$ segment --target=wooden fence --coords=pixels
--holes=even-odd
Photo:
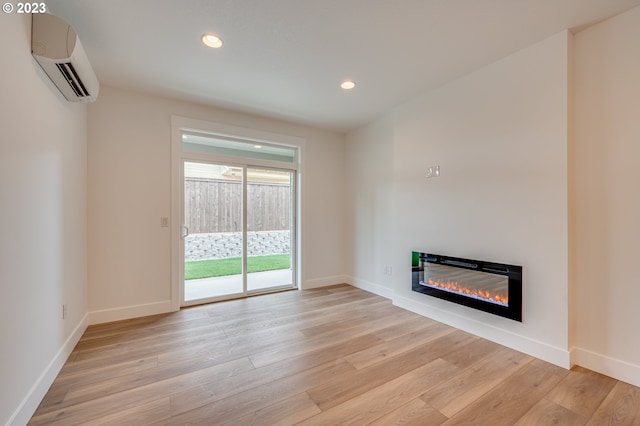
[[[185,223],[189,228],[190,234],[201,233],[242,232],[242,186],[241,182],[223,180],[196,178],[186,178],[184,191],[185,199]],[[247,191],[248,231],[267,231],[288,230],[290,226],[291,189],[289,184],[265,183],[256,183],[248,182]]]

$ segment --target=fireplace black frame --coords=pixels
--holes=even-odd
[[[417,292],[490,313],[517,321],[522,322],[522,266],[504,264],[468,259],[433,254],[413,251],[412,256],[412,290]],[[501,305],[428,286],[421,285],[419,281],[424,280],[424,262],[444,265],[453,267],[505,276],[508,280],[508,306]]]

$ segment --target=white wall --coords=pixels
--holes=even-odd
[[[67,102],[43,73],[30,54],[31,15],[1,14],[0,19],[0,52],[3,58],[0,86],[0,201],[0,280],[3,304],[0,315],[0,424],[23,424],[27,422],[86,326],[87,301],[86,280],[86,106]],[[69,305],[67,319],[62,319],[62,303]]]
[[[640,298],[635,259],[640,239],[640,196],[636,188],[640,178],[640,120],[640,59],[637,49],[640,38],[640,7],[581,31],[572,37],[564,32],[400,106],[378,120],[347,135],[346,161],[353,199],[347,204],[350,262],[347,271],[353,284],[392,298],[395,303],[563,366],[574,363],[640,386],[640,320],[637,313]],[[524,265],[524,322],[519,324],[410,292],[408,252],[412,250],[432,251],[451,255]],[[423,177],[427,166],[440,164],[443,177],[427,180]],[[381,274],[383,264],[393,265],[393,277]]]
[[[160,217],[170,217],[170,172],[171,116],[175,115],[305,138],[307,142],[304,155],[307,160],[303,167],[304,196],[303,201],[303,285],[307,287],[344,282],[344,260],[344,143],[341,135],[305,127],[204,106],[111,88],[103,87],[98,101],[89,107],[88,184],[89,274],[89,306],[92,322],[117,319],[168,310],[170,295],[170,229],[159,227]]]
[[[348,255],[346,269],[352,283],[359,287],[389,298],[393,296],[393,277],[383,273],[383,267],[391,262],[393,251],[392,245],[393,237],[391,226],[392,218],[392,187],[394,178],[393,145],[393,120],[390,114],[348,134],[346,148],[346,179],[347,183],[346,218],[349,229],[347,247]]]
[[[393,292],[393,300],[397,304],[558,364],[568,366],[568,244],[567,199],[568,65],[570,34],[563,32],[398,107],[384,119],[348,135],[347,164],[358,170],[366,170],[371,159],[385,171],[373,166],[367,173],[373,178],[355,179],[353,192],[358,194],[359,200],[351,206],[349,215],[356,260],[352,273],[354,284],[364,279]],[[412,250],[523,265],[523,322],[519,323],[429,297],[411,291],[410,258]],[[360,253],[372,253],[371,247],[382,243],[376,239],[386,237],[384,256],[360,256]],[[393,275],[386,281],[368,271],[380,271],[383,263],[393,266]],[[426,168],[432,165],[441,165],[441,178],[425,179]],[[380,199],[381,194],[390,210],[386,209]],[[384,131],[377,133],[376,126],[384,126]],[[387,129],[392,119],[392,130]]]
[[[574,359],[577,363],[640,386],[640,318],[638,314],[640,297],[640,281],[637,269],[640,239],[640,194],[638,187],[640,179],[640,6],[630,11],[575,34],[574,56],[574,86],[575,142],[572,154],[574,166],[573,183],[575,199],[570,217],[572,221],[573,287],[576,308],[573,317]]]

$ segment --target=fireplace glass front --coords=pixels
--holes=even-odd
[[[518,266],[417,252],[413,252],[412,289],[418,292],[512,319],[522,321],[522,268]]]

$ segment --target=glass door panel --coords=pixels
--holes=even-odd
[[[184,304],[192,304],[237,295],[245,294],[243,270],[244,243],[243,238],[243,168],[227,165],[184,161],[184,211],[183,215],[184,263]]]
[[[294,275],[292,265],[296,262],[292,259],[294,236],[294,187],[294,173],[289,170],[279,170],[249,167],[247,173],[247,291],[253,293],[272,290],[279,288],[289,288],[294,287]]]

